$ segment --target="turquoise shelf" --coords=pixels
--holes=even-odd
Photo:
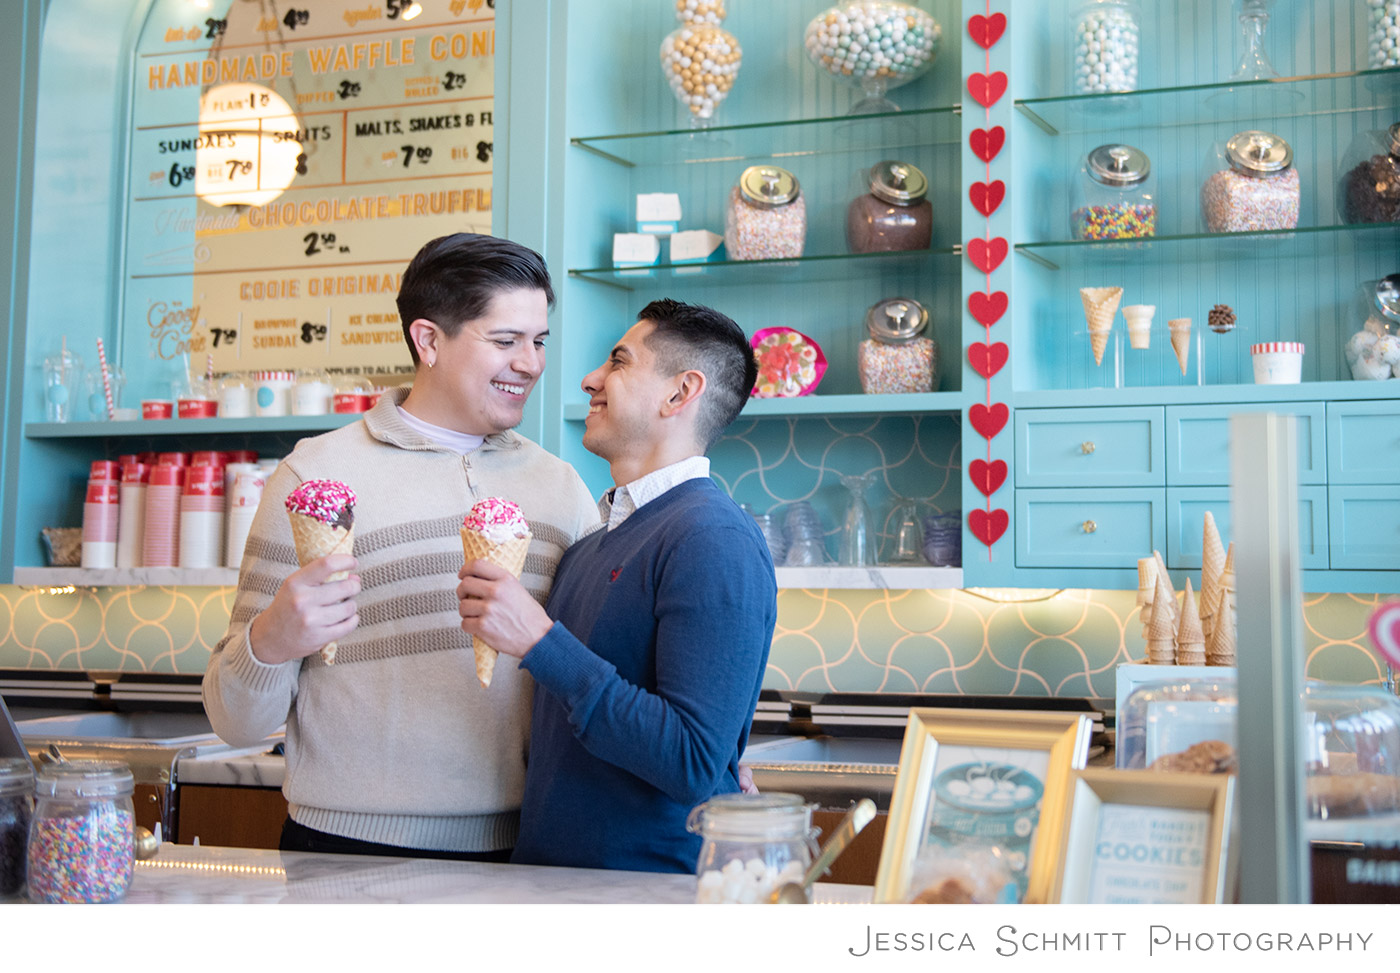
[[[1400,92],[1400,68],[1379,69],[1298,76],[1259,81],[1165,87],[1122,94],[1110,93],[1016,100],[1015,109],[1049,135],[1117,131],[1147,127],[1211,126],[1221,122],[1257,121],[1262,118],[1289,118],[1394,108]]]
[[[30,439],[54,439],[131,437],[153,437],[284,432],[321,432],[339,428],[361,419],[361,413],[273,417],[146,420],[111,422],[29,423],[24,425],[24,437]]]
[[[1013,402],[1017,408],[1055,408],[1074,407],[1095,408],[1147,405],[1217,404],[1279,402],[1358,401],[1400,399],[1400,379],[1384,381],[1323,381],[1284,385],[1225,384],[1197,386],[1149,386],[1141,387],[1020,391],[1014,393]]]
[[[954,414],[962,412],[967,398],[959,391],[880,395],[848,394],[826,395],[816,394],[794,398],[750,399],[739,418],[855,416],[907,413],[931,414],[940,413]],[[571,402],[563,407],[564,419],[572,421],[583,421],[588,413],[588,404]]]
[[[722,261],[700,264],[661,264],[648,267],[623,269],[607,267],[568,270],[570,277],[589,280],[631,291],[660,284],[685,283],[709,285],[796,284],[836,280],[864,279],[875,273],[886,272],[915,271],[926,268],[931,258],[943,260],[961,255],[961,246],[887,253],[810,255],[794,259],[776,259],[741,261]]]

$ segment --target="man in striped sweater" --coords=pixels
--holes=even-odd
[[[552,285],[540,255],[505,240],[457,233],[427,243],[406,269],[397,303],[416,371],[412,389],[392,389],[360,422],[300,442],[269,479],[248,540],[229,628],[213,653],[204,678],[204,703],[216,732],[233,746],[255,746],[285,722],[289,818],[282,835],[283,849],[504,861],[516,841],[524,781],[532,682],[510,659],[501,660],[489,691],[478,684],[470,638],[460,630],[455,589],[462,560],[459,524],[476,499],[502,496],[519,503],[534,533],[520,582],[531,598],[544,602],[563,551],[599,522],[595,504],[574,469],[512,430],[544,366]],[[342,480],[356,492],[354,556],[329,555],[299,568],[284,501],[307,478]],[[317,650],[332,639],[340,644],[333,666],[324,664]],[[346,580],[327,582],[332,573],[349,570]]]

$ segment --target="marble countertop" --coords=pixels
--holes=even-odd
[[[173,903],[319,903],[638,904],[693,904],[696,879],[691,875],[337,855],[165,844],[152,859],[135,863],[133,880],[125,901],[136,904]],[[818,883],[814,888],[814,904],[868,903],[873,889],[867,886]]]
[[[176,765],[176,779],[179,785],[204,784],[275,788],[280,788],[284,781],[286,769],[285,756],[268,752],[274,744],[280,742],[280,738],[267,740],[256,748],[215,750],[197,755],[179,758]]]

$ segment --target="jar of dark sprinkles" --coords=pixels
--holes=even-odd
[[[28,761],[22,758],[0,758],[0,900],[19,896],[24,892],[26,869],[26,846],[33,806],[33,773]]]

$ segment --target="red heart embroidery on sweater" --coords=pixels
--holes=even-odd
[[[1003,315],[1008,308],[1008,298],[1005,292],[996,291],[989,295],[982,292],[975,292],[970,295],[968,301],[969,311],[978,322],[987,327],[993,326]]]
[[[974,129],[970,135],[970,146],[975,156],[986,163],[990,163],[999,153],[1004,144],[1005,138],[1005,130],[1000,126],[995,126],[989,129]]]
[[[994,509],[989,513],[983,510],[973,509],[967,517],[969,529],[986,546],[990,547],[1003,536],[1009,524],[1009,516],[1004,509]]]
[[[1007,76],[1004,72],[998,71],[989,75],[978,72],[973,73],[968,77],[967,87],[970,94],[977,102],[987,108],[996,103],[1005,92],[1007,87]]]
[[[1001,460],[996,460],[990,463],[978,459],[972,461],[969,465],[969,476],[975,487],[986,496],[992,495],[1004,484],[1008,471],[1007,464]]]
[[[1008,252],[1008,245],[1006,239],[997,237],[989,240],[979,238],[975,238],[969,241],[967,248],[969,258],[974,265],[984,273],[989,274],[995,270],[1004,260]]]
[[[968,26],[969,33],[973,40],[985,49],[989,49],[1002,37],[1007,25],[1007,19],[1005,14],[999,12],[987,17],[980,15],[975,15],[969,19]]]
[[[975,209],[984,216],[990,217],[1000,205],[1005,195],[1005,184],[1000,180],[995,180],[989,183],[975,182],[970,185],[969,196]]]
[[[1009,409],[1004,403],[994,403],[989,407],[980,403],[974,403],[969,410],[969,421],[973,428],[986,439],[993,439],[1005,426],[1009,417]]]
[[[989,379],[999,372],[1006,362],[1009,356],[1009,349],[1005,343],[999,342],[989,345],[979,342],[969,345],[968,359],[974,369],[985,378]]]

